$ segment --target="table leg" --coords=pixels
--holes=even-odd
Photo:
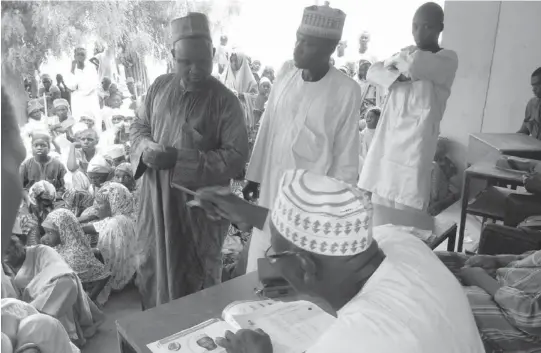
[[[448,238],[447,251],[450,252],[454,252],[455,250],[455,246],[457,233],[457,229],[456,225],[455,225]]]
[[[469,199],[470,177],[469,173],[466,170],[464,173],[464,178],[462,192],[461,212],[460,219],[460,225],[458,237],[458,243],[457,252],[462,252],[463,246],[465,228],[466,218],[466,212],[468,204]]]

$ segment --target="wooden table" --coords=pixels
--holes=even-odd
[[[537,160],[541,160],[541,141],[527,135],[514,133],[476,133],[470,135],[468,147],[468,166],[480,162],[494,162],[504,155],[526,158]]]
[[[254,290],[258,285],[258,279],[257,272],[253,272],[199,292],[151,309],[131,315],[116,322],[119,344],[121,353],[148,353],[152,352],[147,348],[148,344],[194,326],[212,318],[220,318],[224,308],[234,301],[259,299]]]
[[[515,186],[519,186],[523,185],[523,173],[503,170],[495,167],[496,166],[492,163],[479,162],[471,166],[464,171],[464,177],[462,193],[460,224],[458,238],[458,244],[457,251],[461,252],[463,247],[464,235],[466,218],[470,196],[470,185],[473,179],[480,179],[485,180],[491,183],[503,182],[508,185]]]

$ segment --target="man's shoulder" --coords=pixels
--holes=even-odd
[[[158,88],[159,88],[167,84],[175,79],[176,75],[177,74],[171,73],[167,73],[169,74],[163,74],[157,77],[152,84],[151,87]]]
[[[346,92],[349,91],[359,96],[361,89],[360,84],[350,77],[346,75],[339,70],[335,67],[331,66],[329,70],[330,79],[332,83],[330,88],[338,94],[342,95]]]
[[[536,97],[532,97],[528,102],[526,106],[526,110],[529,111],[531,111],[534,107],[539,106],[541,105],[541,99]]]
[[[215,99],[229,103],[238,103],[238,97],[218,79],[213,76],[208,79],[207,85],[207,89],[211,92],[211,96]]]

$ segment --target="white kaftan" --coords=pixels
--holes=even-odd
[[[430,197],[430,184],[432,165],[440,129],[440,124],[451,90],[458,64],[458,57],[454,51],[443,49],[436,53],[418,50],[413,52],[406,50],[396,55],[385,63],[375,63],[369,70],[367,79],[375,84],[389,88],[389,94],[381,115],[371,147],[365,161],[358,185],[360,188],[373,192],[375,199],[382,199],[418,210],[426,210]],[[389,84],[389,72],[393,81],[401,74],[412,79],[408,82],[396,82]],[[390,70],[385,67],[393,63],[399,71]],[[392,78],[393,71],[396,76]]]
[[[338,319],[307,353],[350,352],[390,353],[481,353],[485,352],[468,300],[462,286],[428,246],[415,236],[394,226],[386,225],[374,228],[373,236],[386,256],[382,263],[357,295],[338,311]]]
[[[282,175],[287,169],[304,169],[316,173],[329,176],[353,184],[358,180],[359,150],[359,141],[358,126],[360,106],[359,98],[360,88],[356,82],[343,74],[332,66],[326,75],[318,82],[307,82],[302,79],[302,71],[294,66],[293,62],[287,62],[280,71],[271,92],[256,140],[247,173],[246,179],[261,184],[259,205],[270,209],[273,205]],[[247,272],[257,270],[257,259],[262,257],[270,244],[270,233],[268,229],[262,231],[254,229],[248,257]]]
[[[75,68],[74,73],[68,76],[67,85],[69,89],[73,90],[71,97],[71,107],[72,115],[78,123],[80,116],[91,112],[96,119],[95,124],[99,127],[101,127],[101,119],[99,113],[100,110],[98,94],[98,89],[100,84],[95,65],[87,61],[85,64],[84,69]]]

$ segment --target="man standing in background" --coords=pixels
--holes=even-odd
[[[198,291],[221,282],[222,261],[221,250],[229,225],[226,220],[209,220],[203,210],[187,204],[194,199],[189,193],[179,190],[178,186],[195,190],[201,187],[214,185],[229,186],[231,180],[242,172],[248,157],[248,136],[242,108],[237,96],[211,75],[213,63],[213,48],[207,16],[200,13],[190,13],[171,22],[171,40],[173,57],[176,63],[176,72],[158,77],[149,89],[145,101],[130,129],[131,157],[135,180],[140,178],[140,203],[137,226],[138,246],[140,250],[137,279],[144,310]]]
[[[443,30],[444,11],[437,3],[425,3],[416,12],[411,26],[416,45],[405,49],[384,62],[375,63],[368,71],[368,81],[389,89],[389,94],[377,129],[360,176],[359,187],[373,193],[372,197],[375,204],[408,212],[419,217],[419,228],[432,227],[431,219],[426,211],[430,200],[430,183],[433,159],[436,151],[440,125],[458,66],[458,57],[454,51],[440,48],[438,42],[439,36]]]
[[[378,60],[377,59],[369,50],[369,46],[368,45],[370,41],[371,37],[369,32],[365,31],[360,35],[359,40],[359,56],[357,62],[361,60],[366,60],[370,62],[370,63],[374,63]]]
[[[312,6],[305,8],[301,24],[297,32],[297,39],[294,51],[294,60],[286,63],[278,75],[270,95],[247,172],[248,183],[243,192],[245,199],[253,200],[259,198],[259,185],[262,187],[258,205],[269,208],[273,205],[279,186],[279,181],[286,169],[305,169],[317,174],[330,176],[354,184],[358,179],[359,152],[359,141],[358,126],[360,106],[360,87],[355,81],[343,74],[329,63],[331,57],[341,39],[346,15],[341,10],[330,8],[327,4],[323,6]],[[264,230],[254,230],[251,240],[248,258],[247,272],[257,270],[257,259],[262,258],[270,243],[270,231],[267,226]]]
[[[91,111],[96,116],[98,116],[99,110],[98,88],[100,83],[96,69],[90,62],[86,60],[87,56],[86,51],[87,50],[80,46],[75,49],[71,70],[70,69],[71,75],[67,83],[68,88],[72,91],[71,96],[72,105],[71,105],[73,116],[77,119],[86,112]]]
[[[525,113],[525,118],[523,123],[518,133],[529,135],[541,141],[541,66],[532,73],[531,80],[532,90],[535,96],[531,98],[527,105]]]

